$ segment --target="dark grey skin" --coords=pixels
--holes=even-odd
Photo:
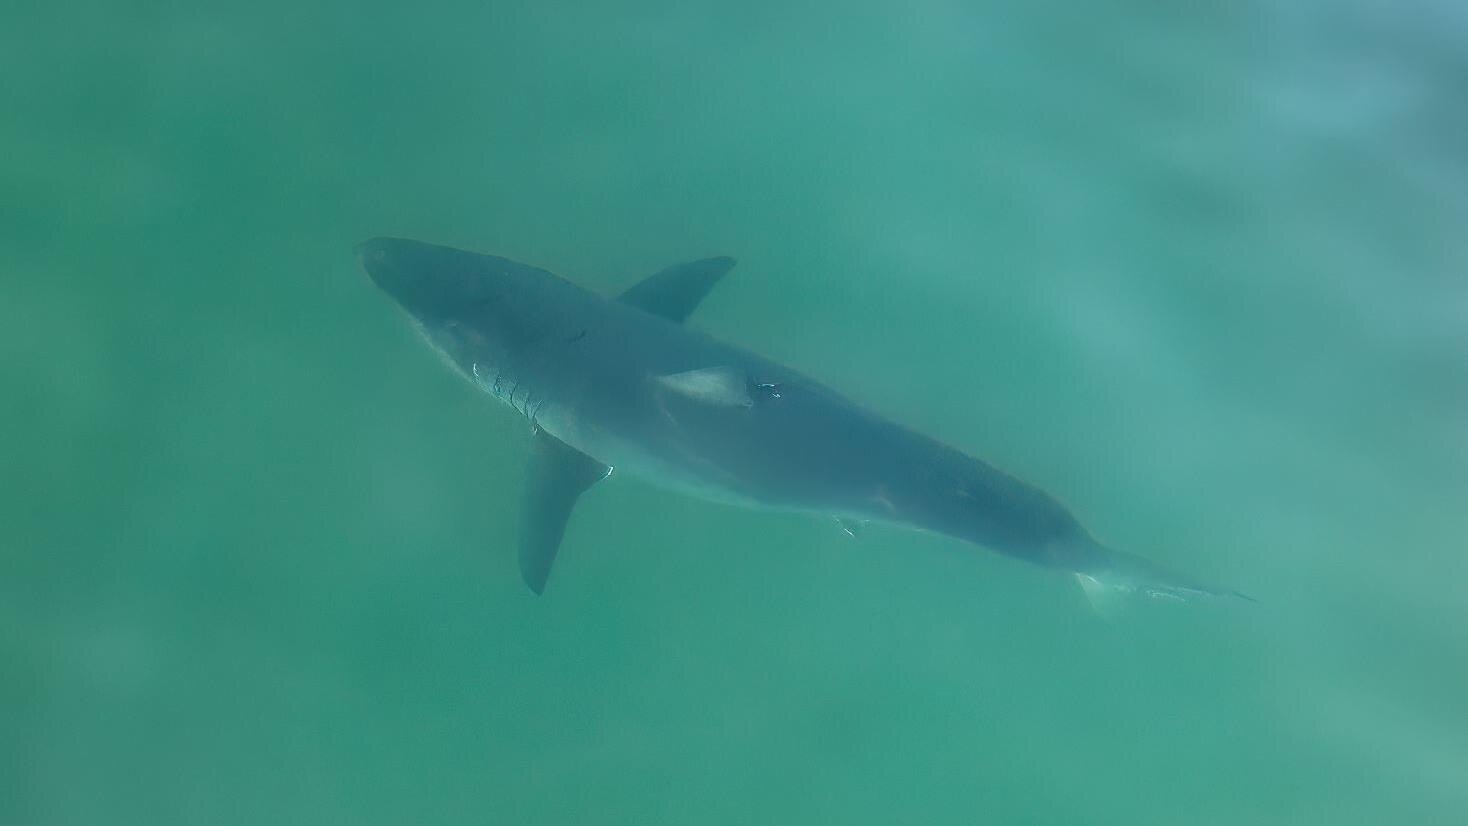
[[[521,517],[520,562],[526,582],[539,594],[544,588],[575,497],[614,468],[708,499],[835,516],[844,520],[875,520],[933,531],[1077,576],[1093,599],[1123,592],[1174,599],[1231,593],[1187,581],[1148,561],[1100,546],[1058,500],[976,458],[883,418],[789,368],[679,324],[732,265],[732,259],[709,259],[663,270],[611,301],[545,271],[506,259],[403,239],[376,238],[357,247],[358,256],[372,280],[401,306],[428,340],[460,373],[531,420],[537,435]]]

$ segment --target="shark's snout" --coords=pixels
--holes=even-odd
[[[380,287],[388,290],[388,285],[383,282],[383,277],[389,269],[388,263],[389,255],[387,239],[375,238],[356,245],[353,251],[360,265],[368,276]]]
[[[354,252],[363,269],[375,284],[401,306],[421,321],[434,322],[476,310],[503,292],[506,273],[496,270],[492,263],[499,260],[401,238],[377,237],[357,245]]]
[[[413,243],[394,238],[378,237],[359,243],[353,250],[361,267],[375,285],[410,312],[418,313],[431,296],[430,289],[435,278],[434,268],[418,258]]]

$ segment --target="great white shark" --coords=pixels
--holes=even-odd
[[[975,457],[888,420],[790,368],[680,324],[735,263],[730,257],[709,258],[663,269],[610,300],[541,269],[499,257],[411,240],[383,237],[360,244],[355,252],[370,278],[399,305],[427,341],[464,377],[529,420],[534,435],[520,515],[518,554],[523,581],[538,595],[544,590],[575,501],[615,468],[668,488],[716,501],[834,516],[846,523],[878,521],[932,531],[1076,576],[1097,606],[1121,594],[1175,600],[1240,593],[1196,583],[1140,556],[1106,548],[1055,498]]]

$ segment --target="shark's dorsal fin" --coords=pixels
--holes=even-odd
[[[671,266],[651,275],[628,289],[618,297],[620,301],[676,323],[681,322],[690,314],[713,287],[735,264],[735,259],[727,257],[716,257]]]
[[[543,592],[572,509],[579,495],[611,472],[611,468],[574,449],[543,431],[538,431],[534,436],[526,473],[526,485],[521,513],[519,545],[519,562],[523,580],[537,595]]]

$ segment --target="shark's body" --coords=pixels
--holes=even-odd
[[[828,515],[847,520],[876,520],[930,530],[1077,575],[1092,596],[1118,591],[1177,598],[1223,592],[1188,582],[1145,560],[1103,548],[1053,497],[947,445],[886,420],[794,370],[682,326],[680,322],[734,263],[730,258],[710,259],[668,268],[611,301],[542,270],[504,259],[406,240],[379,238],[359,246],[358,253],[373,280],[406,310],[429,342],[472,382],[529,418],[537,433],[522,511],[520,562],[525,581],[538,593],[543,590],[572,506],[579,494],[615,469],[703,498]]]

